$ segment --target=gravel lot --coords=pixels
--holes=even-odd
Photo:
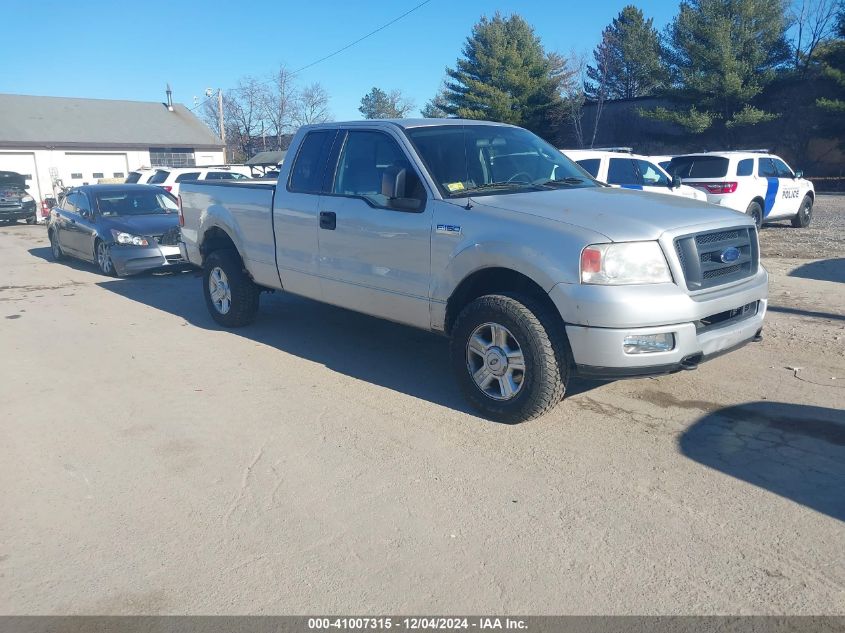
[[[0,290],[0,480],[0,612],[17,614],[380,613],[845,614],[845,265],[845,199],[819,196],[813,230],[766,228],[761,235],[765,264],[772,274],[771,300],[764,341],[675,376],[608,383],[574,382],[564,404],[540,420],[512,427],[485,422],[468,412],[447,370],[447,342],[439,337],[282,294],[264,297],[258,322],[234,333],[217,329],[207,313],[193,272],[109,280],[84,263],[51,263],[44,227],[0,227],[0,256],[5,274]]]

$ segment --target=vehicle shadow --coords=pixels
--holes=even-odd
[[[840,320],[845,321],[845,315],[825,312],[821,312],[788,307],[769,304],[767,308],[768,311],[807,317],[828,320]]]
[[[251,326],[226,331],[328,367],[333,371],[466,413],[475,413],[467,405],[452,376],[447,339],[438,335],[281,292],[262,294],[258,318]],[[202,294],[201,283],[196,274],[137,277],[99,282],[100,287],[124,297],[183,318],[192,325],[209,330],[222,330],[209,315]],[[602,386],[601,382],[572,379],[566,395],[575,395]]]
[[[811,262],[798,267],[789,273],[789,276],[807,279],[845,283],[845,258],[836,258]]]
[[[678,442],[683,454],[704,465],[765,489],[837,519],[845,522],[845,418],[843,411],[823,407],[777,402],[759,401],[717,410],[707,415],[688,428]]]

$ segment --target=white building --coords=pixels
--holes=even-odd
[[[125,178],[128,172],[141,167],[213,165],[225,163],[223,143],[196,116],[181,104],[173,104],[172,109],[163,103],[0,94],[0,171],[14,171],[28,176],[28,190],[38,201],[56,193],[57,187],[96,183],[101,179]]]

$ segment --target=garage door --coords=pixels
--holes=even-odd
[[[125,178],[128,172],[128,163],[126,154],[111,153],[71,152],[65,152],[64,184],[69,185],[95,184],[101,179]]]
[[[27,187],[29,192],[37,201],[41,201],[41,192],[37,177],[35,158],[33,153],[19,152],[0,152],[0,171],[13,171],[27,176]]]

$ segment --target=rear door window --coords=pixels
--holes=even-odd
[[[587,159],[576,161],[579,166],[580,166],[592,176],[597,179],[600,165],[600,159],[596,158],[593,159]]]
[[[162,170],[158,170],[152,175],[148,181],[148,184],[159,184],[165,182],[170,172]]]
[[[610,184],[625,185],[635,185],[642,184],[634,161],[628,158],[611,158],[609,162],[607,182]]]
[[[138,172],[130,172],[126,179],[125,183],[136,183],[140,180],[141,174]]]
[[[336,134],[336,130],[316,130],[307,134],[303,140],[292,168],[288,187],[290,191],[308,193],[321,193],[323,177],[326,170],[328,156]]]
[[[180,183],[184,181],[189,181],[196,180],[200,177],[200,172],[187,172],[180,175],[176,177],[175,182]]]
[[[758,176],[765,177],[776,177],[778,176],[776,168],[771,158],[760,158],[758,165]]]

